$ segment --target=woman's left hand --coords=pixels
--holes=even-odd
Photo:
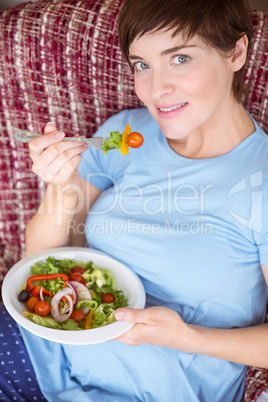
[[[135,325],[131,329],[115,339],[131,346],[143,344],[147,344],[178,349],[182,351],[187,351],[187,346],[189,339],[189,326],[182,320],[177,312],[165,307],[153,307],[141,310],[128,308],[121,308],[115,311],[115,318],[119,321],[135,322]]]
[[[189,353],[195,353],[213,357],[248,366],[254,366],[264,368],[268,368],[268,348],[267,344],[268,328],[268,323],[249,327],[241,328],[224,329],[204,327],[185,323],[175,311],[164,307],[153,307],[142,310],[126,308],[121,308],[115,311],[115,316],[118,321],[136,322],[131,329],[115,339],[131,346],[144,344],[161,346],[175,349]]]

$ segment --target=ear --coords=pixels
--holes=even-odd
[[[231,57],[231,68],[233,72],[239,71],[244,65],[246,61],[247,57],[248,41],[247,35],[245,34],[237,41]]]

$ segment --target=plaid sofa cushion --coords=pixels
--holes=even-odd
[[[45,185],[31,171],[31,163],[26,145],[14,143],[13,132],[19,128],[41,133],[46,122],[51,121],[68,135],[80,134],[90,137],[107,118],[123,109],[128,109],[142,106],[134,92],[132,76],[126,63],[122,60],[118,44],[116,24],[118,12],[122,0],[46,0],[33,3],[24,3],[0,13],[0,284],[9,268],[23,256],[25,247],[25,239],[24,235],[26,224],[37,209],[45,190]],[[254,42],[247,65],[245,76],[248,92],[248,98],[244,100],[245,106],[264,130],[268,131],[267,85],[268,77],[267,69],[268,59],[267,17],[260,12],[254,11],[252,17],[254,28]],[[250,388],[252,382],[248,381],[245,393],[245,401],[254,400],[256,396]],[[266,376],[261,387],[268,386],[268,381]]]
[[[249,367],[247,371],[247,373],[245,385],[245,391],[244,398],[242,402],[247,402],[256,401],[263,391],[268,388],[268,370],[266,369],[261,369],[254,367]]]
[[[127,65],[121,60],[116,31],[116,20],[121,0],[110,1],[90,0],[84,1],[69,0],[65,1],[43,1],[35,3],[24,3],[0,13],[0,281],[11,266],[23,256],[25,246],[24,233],[26,224],[36,210],[45,190],[45,184],[38,180],[32,172],[27,146],[15,143],[12,137],[15,129],[20,128],[42,133],[46,122],[51,121],[68,135],[80,134],[90,137],[107,118],[123,109],[142,106],[133,91],[133,80]]]

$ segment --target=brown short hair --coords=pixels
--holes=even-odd
[[[252,25],[247,0],[126,0],[123,5],[120,11],[118,23],[119,37],[119,44],[124,57],[128,62],[129,47],[135,38],[140,37],[146,33],[172,29],[174,36],[180,32],[184,35],[186,40],[190,39],[195,35],[199,35],[207,45],[226,55],[234,50],[236,42],[246,33],[250,44],[252,36]],[[244,79],[244,70],[245,66],[240,70],[235,72],[233,82],[233,91],[235,98],[239,101],[245,92]]]

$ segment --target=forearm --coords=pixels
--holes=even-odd
[[[194,326],[190,326],[190,335],[187,344],[187,352],[201,354],[251,366],[255,366],[259,367],[268,368],[268,324],[260,325],[259,326],[235,329],[217,329]]]
[[[268,368],[268,324],[265,324],[253,327],[233,329],[218,329],[202,327],[188,324],[183,321],[177,312],[169,308],[157,306],[143,309],[120,308],[116,310],[115,315],[116,320],[136,323],[131,329],[115,339],[130,345],[148,344],[166,347],[176,349],[184,352],[209,356],[229,361],[246,365]]]
[[[72,219],[76,210],[78,200],[78,196],[77,192],[62,192],[60,188],[51,184],[50,184],[40,205],[37,212],[29,222],[26,229],[26,256],[42,250],[54,247],[66,246],[70,244],[70,229],[68,226],[68,221]]]

